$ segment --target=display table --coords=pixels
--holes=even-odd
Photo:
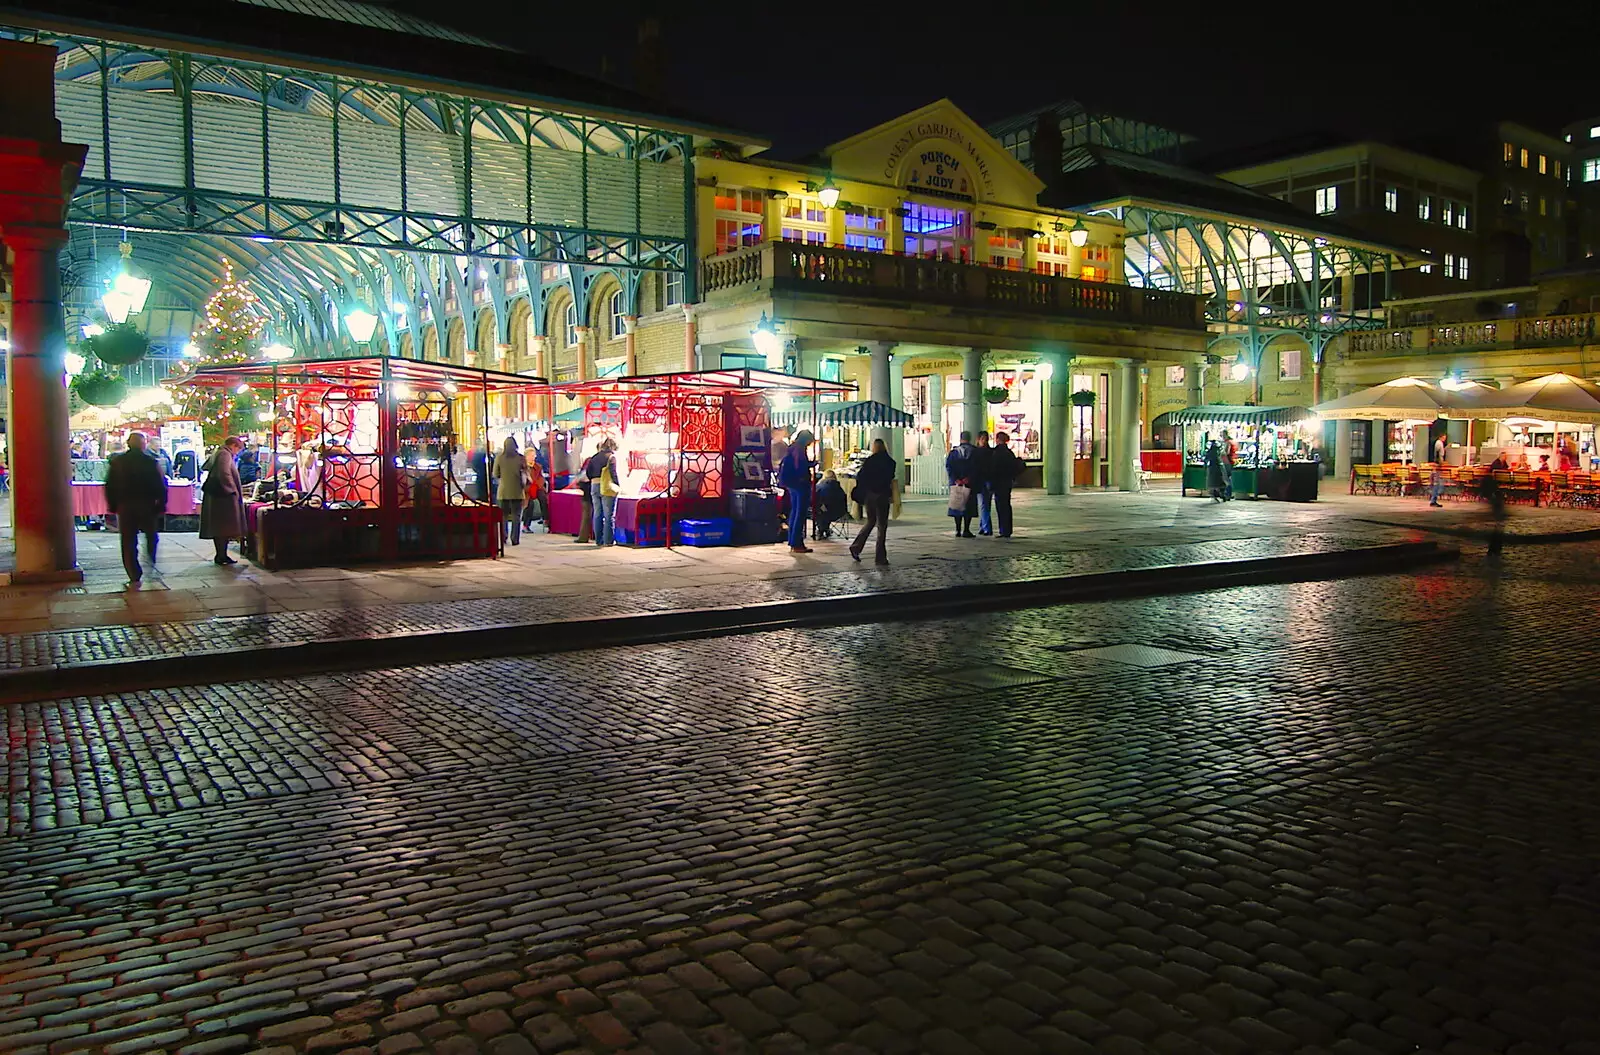
[[[1181,484],[1180,496],[1186,496],[1191,489],[1201,496],[1208,496],[1210,491],[1207,481],[1207,467],[1203,464],[1188,463],[1184,466]],[[1235,467],[1232,472],[1231,480],[1234,497],[1257,496],[1258,470]]]
[[[1317,500],[1322,467],[1321,462],[1290,462],[1281,465],[1261,469],[1258,473],[1259,495],[1279,501],[1310,502]]]
[[[72,511],[74,517],[106,516],[113,512],[107,508],[103,483],[81,482],[71,482]],[[198,514],[200,500],[199,487],[186,483],[168,483],[166,514],[170,516],[193,516]]]
[[[549,533],[575,536],[579,534],[583,513],[583,495],[575,488],[566,488],[548,493],[547,525]]]
[[[1140,454],[1141,469],[1153,473],[1176,474],[1184,470],[1184,452],[1179,450],[1142,450]]]
[[[341,508],[257,505],[247,508],[247,517],[255,519],[255,561],[270,569],[337,566],[350,563],[382,559],[381,521],[383,511],[373,506]],[[495,557],[498,552],[503,514],[498,507],[479,504],[403,508],[397,511],[397,559],[455,559]]]

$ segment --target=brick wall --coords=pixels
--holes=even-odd
[[[684,363],[685,322],[680,311],[675,318],[669,316],[647,317],[640,320],[636,335],[637,370],[642,374],[682,371]]]

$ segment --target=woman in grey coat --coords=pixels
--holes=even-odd
[[[203,467],[207,473],[202,488],[202,499],[198,534],[201,539],[213,539],[215,548],[214,563],[224,566],[238,563],[226,552],[229,540],[244,537],[245,525],[241,485],[235,459],[244,444],[238,437],[230,437],[207,460]]]

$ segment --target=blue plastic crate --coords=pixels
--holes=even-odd
[[[732,520],[727,518],[701,519],[681,519],[676,522],[676,537],[681,545],[701,547],[730,545],[732,537]]]

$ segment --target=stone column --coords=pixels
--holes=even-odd
[[[1113,423],[1118,441],[1111,444],[1116,460],[1113,464],[1113,480],[1119,491],[1134,492],[1139,491],[1139,468],[1141,444],[1140,397],[1139,373],[1142,362],[1138,360],[1128,360],[1119,366],[1119,390]]]
[[[637,374],[637,343],[636,334],[638,319],[637,315],[625,315],[622,319],[625,331],[625,356],[624,373],[628,376],[633,376]]]
[[[932,430],[930,441],[930,453],[943,454],[948,451],[948,438],[944,430],[943,413],[945,394],[944,375],[941,368],[928,377],[928,401]]]
[[[1196,360],[1187,362],[1185,371],[1188,405],[1193,406],[1203,405],[1205,401],[1205,373],[1208,368],[1202,356]]]
[[[590,339],[591,327],[585,326],[575,326],[574,330],[576,338],[577,366],[577,380],[584,381],[589,380],[591,376],[590,351]]]
[[[1349,419],[1340,419],[1335,422],[1335,448],[1333,454],[1333,472],[1341,478],[1348,479],[1354,462],[1353,437],[1353,422]],[[1336,390],[1341,398],[1356,390],[1351,386],[1339,386]]]
[[[1058,352],[1045,353],[1044,360],[1051,365],[1051,377],[1046,383],[1044,414],[1043,473],[1046,493],[1050,495],[1069,495],[1072,467],[1072,456],[1069,437],[1072,408],[1071,399],[1073,358],[1069,355]]]
[[[904,410],[904,357],[891,354],[889,370],[888,392],[889,396],[888,404],[898,410]],[[898,465],[904,461],[905,430],[901,428],[889,429],[888,446]]]
[[[986,381],[983,363],[985,349],[970,348],[963,351],[963,413],[961,431],[971,432],[974,436],[985,428],[986,415],[983,391]]]
[[[684,371],[693,372],[698,369],[698,341],[696,311],[697,305],[684,304],[683,309],[686,323],[685,330]]]
[[[881,341],[867,344],[869,356],[869,399],[890,406],[894,405],[891,392],[892,359],[894,344]],[[894,449],[892,430],[884,428],[874,429],[873,438],[884,440],[892,454]]]

